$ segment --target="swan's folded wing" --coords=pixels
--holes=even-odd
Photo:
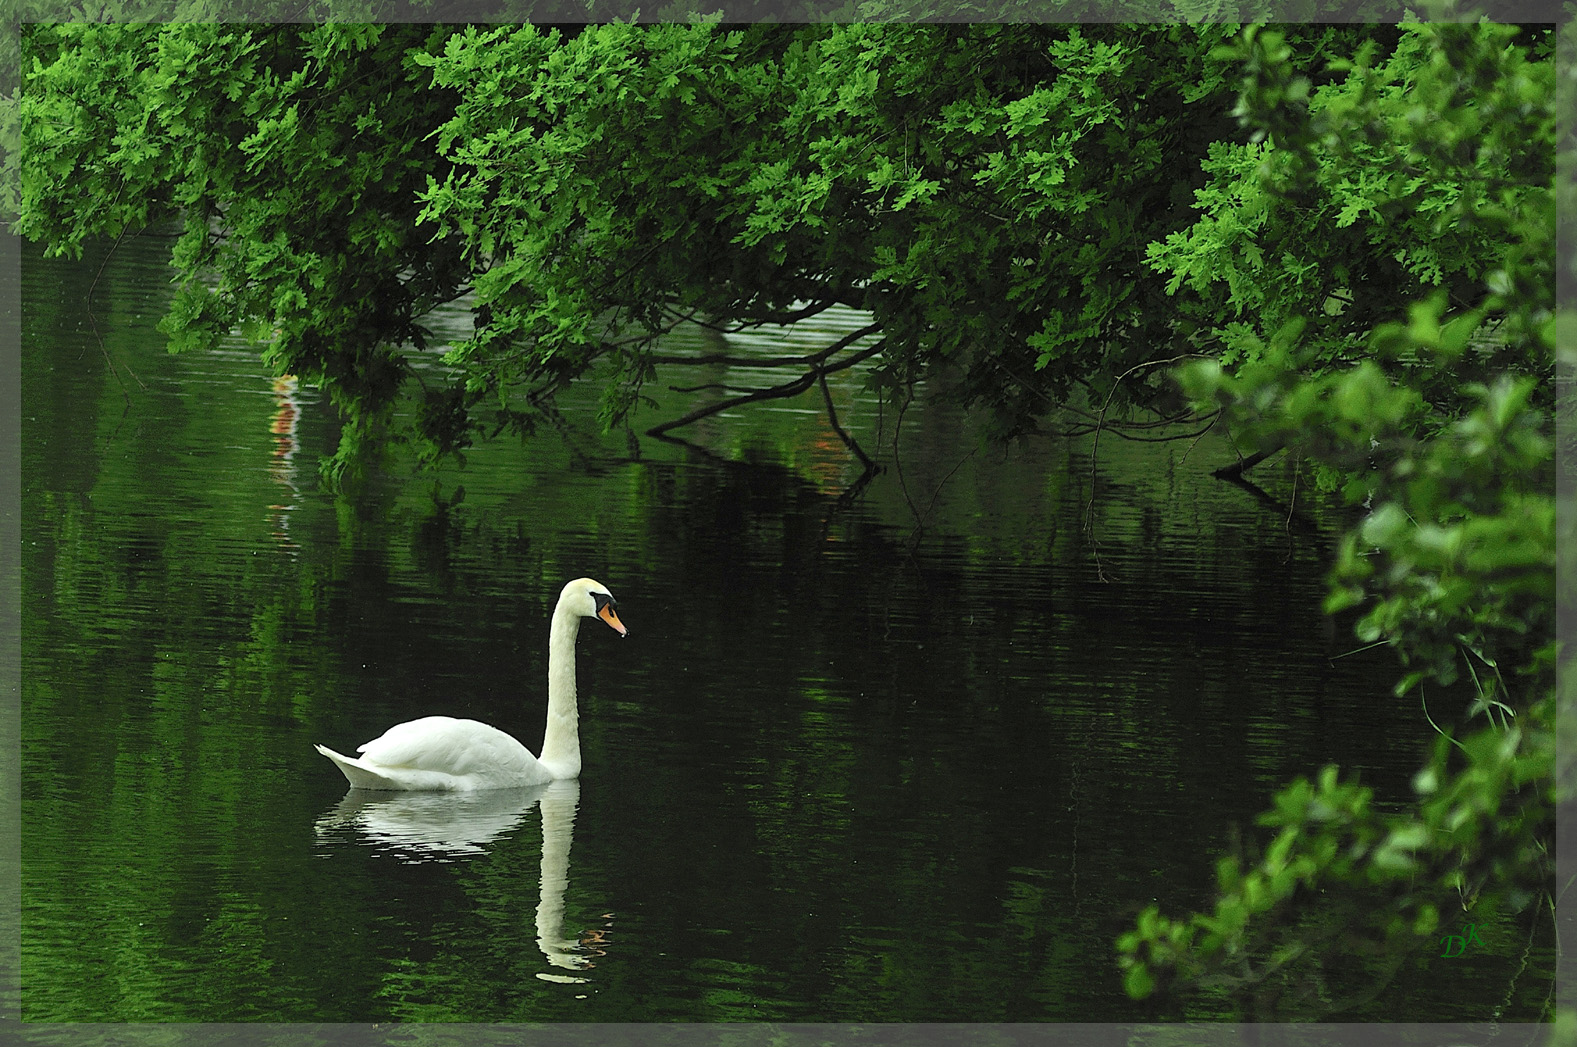
[[[536,765],[536,759],[520,742],[504,732],[475,720],[431,716],[395,725],[378,738],[358,747],[362,763],[392,768],[435,771],[453,775],[466,775],[481,772],[524,771]]]

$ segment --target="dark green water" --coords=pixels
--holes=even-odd
[[[1403,798],[1424,742],[1418,708],[1388,699],[1395,666],[1383,651],[1335,658],[1358,645],[1319,615],[1325,543],[1336,524],[1307,509],[1324,533],[1287,527],[1284,514],[1207,475],[1231,454],[1225,443],[1103,444],[1093,490],[1087,441],[979,451],[968,422],[943,400],[920,399],[903,417],[898,470],[840,502],[857,472],[812,398],[748,408],[686,434],[700,449],[596,432],[593,396],[566,404],[563,428],[475,449],[463,468],[419,475],[401,457],[342,497],[320,488],[315,465],[338,439],[335,419],[315,391],[266,376],[249,346],[201,357],[166,355],[154,327],[169,291],[154,239],[121,247],[84,303],[99,263],[24,262],[22,1016],[31,1022],[1130,1021],[1247,1016],[1228,999],[1132,1003],[1121,993],[1112,942],[1154,898],[1172,912],[1208,903],[1213,860],[1285,780],[1337,761],[1392,800]],[[588,573],[613,588],[631,637],[588,628],[578,646],[585,772],[565,789],[468,797],[355,797],[312,742],[348,750],[398,721],[433,712],[477,717],[541,744],[548,611],[562,581]],[[1345,1020],[1470,1021],[1535,1017],[1547,991],[1542,944],[1526,969],[1528,926],[1481,926],[1484,953],[1456,960],[1421,954]],[[834,390],[844,422],[870,447],[891,445],[896,423],[863,397],[852,371]],[[706,394],[661,391],[638,427],[681,414]],[[815,348],[829,331],[800,328],[791,337]],[[745,379],[699,371],[689,385]]]

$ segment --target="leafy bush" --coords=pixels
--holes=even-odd
[[[1444,906],[1524,908],[1540,898],[1550,911],[1555,800],[1555,506],[1552,425],[1554,349],[1554,104],[1549,37],[1486,24],[1409,26],[1390,60],[1372,66],[1361,53],[1344,81],[1313,92],[1299,87],[1288,49],[1273,32],[1245,33],[1237,55],[1252,72],[1239,111],[1266,134],[1258,144],[1216,150],[1200,224],[1152,247],[1151,259],[1222,315],[1248,317],[1210,330],[1226,351],[1180,375],[1192,395],[1223,410],[1234,428],[1266,447],[1292,446],[1368,512],[1338,545],[1327,610],[1361,607],[1358,638],[1392,645],[1404,664],[1397,697],[1470,677],[1474,696],[1462,719],[1479,726],[1460,740],[1437,725],[1424,702],[1422,716],[1442,736],[1414,783],[1418,803],[1405,813],[1376,813],[1369,792],[1331,767],[1282,791],[1259,824],[1277,831],[1261,858],[1227,857],[1219,865],[1215,911],[1171,920],[1152,908],[1118,944],[1128,990],[1146,996],[1164,978],[1296,986],[1363,940],[1398,958],[1438,930]]]

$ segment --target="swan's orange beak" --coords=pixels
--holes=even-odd
[[[627,630],[618,617],[611,603],[604,603],[596,615],[622,636],[627,636]]]

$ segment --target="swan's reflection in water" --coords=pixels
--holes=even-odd
[[[578,970],[593,966],[590,960],[582,951],[579,939],[563,937],[565,894],[568,884],[569,856],[579,795],[579,781],[574,779],[554,781],[541,788],[540,802],[543,830],[539,901],[536,915],[537,943],[549,963],[565,969]],[[555,981],[587,981],[583,978],[538,973],[537,977]]]
[[[319,840],[352,839],[390,852],[409,863],[452,862],[486,854],[489,845],[513,832],[534,805],[541,808],[542,846],[539,901],[536,912],[537,944],[551,965],[576,972],[593,966],[590,955],[603,955],[604,930],[589,931],[585,940],[564,935],[563,927],[570,852],[580,791],[579,780],[559,780],[538,787],[461,793],[393,793],[354,789],[316,821]],[[537,977],[547,981],[579,983],[589,979],[554,973],[538,973]]]

